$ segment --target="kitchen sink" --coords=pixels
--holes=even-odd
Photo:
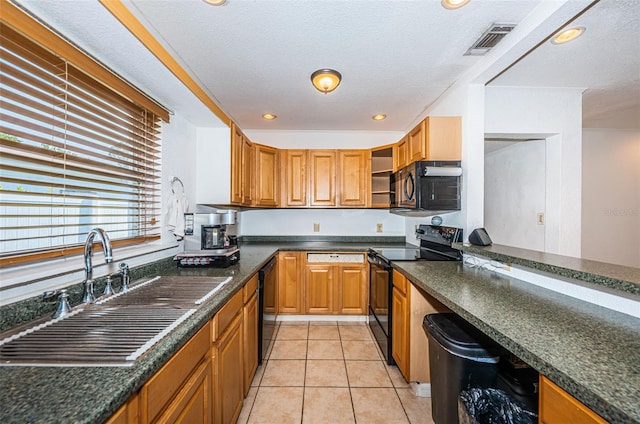
[[[150,348],[195,312],[199,306],[221,289],[232,278],[202,277],[156,277],[132,286],[130,290],[100,300],[93,305],[78,306],[67,316],[39,324],[0,340],[0,366],[130,366]]]

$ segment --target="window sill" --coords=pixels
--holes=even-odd
[[[67,257],[8,267],[0,268],[0,307],[5,305],[36,296],[40,296],[44,291],[64,288],[81,282],[84,278],[84,263],[82,255],[74,255]],[[103,252],[99,249],[95,249],[92,256],[93,272],[93,277],[96,278],[117,272],[119,263],[126,261],[131,268],[172,256],[181,251],[181,244],[176,242],[170,243],[163,243],[159,241],[132,246],[125,246],[113,249],[114,262],[105,265]]]

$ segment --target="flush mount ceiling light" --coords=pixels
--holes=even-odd
[[[384,120],[387,116],[384,114],[377,114],[373,116],[372,115],[372,119],[378,121]]]
[[[210,5],[217,6],[221,6],[225,4],[227,0],[202,0],[206,3]]]
[[[442,0],[441,4],[444,8],[449,9],[457,9],[462,7],[467,4],[470,0]]]
[[[266,120],[274,120],[278,117],[276,115],[268,113],[266,113],[262,115],[262,118]]]
[[[341,74],[335,70],[329,69],[321,69],[316,71],[311,74],[311,79],[312,83],[316,89],[326,94],[336,89],[341,81]]]
[[[552,40],[551,40],[553,44],[563,44],[573,40],[583,34],[586,29],[583,27],[575,27],[568,29],[564,30],[555,35]]]

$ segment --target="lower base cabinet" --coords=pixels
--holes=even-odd
[[[246,283],[244,290],[239,290],[169,361],[145,383],[143,387],[107,420],[107,424],[145,424],[149,423],[228,424],[235,423],[240,413],[245,395],[255,374],[257,366],[258,332],[257,274]]]
[[[422,327],[423,319],[426,314],[447,312],[451,312],[447,307],[425,292],[417,288],[402,274],[394,269],[393,274],[392,316],[392,354],[403,377],[409,382],[430,383],[429,357],[428,338]]]
[[[570,423],[593,424],[604,424],[608,422],[602,418],[543,375],[541,375],[539,386],[539,423],[544,424],[561,424]]]

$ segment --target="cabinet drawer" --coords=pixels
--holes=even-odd
[[[393,270],[393,286],[398,289],[398,291],[404,295],[406,295],[407,291],[407,278],[399,272],[395,270]]]
[[[307,253],[307,263],[364,263],[364,254],[360,253]]]
[[[246,303],[248,302],[256,291],[258,286],[258,274],[256,273],[245,285],[243,288],[243,302]]]
[[[201,361],[202,358],[209,353],[211,345],[211,324],[208,322],[177,353],[143,386],[141,393],[142,397],[143,413],[143,422],[153,422],[157,416],[173,398]]]
[[[215,341],[224,332],[228,325],[232,322],[234,318],[240,311],[243,306],[243,290],[240,290],[216,313],[214,318],[216,322],[214,326],[215,331],[213,339]]]
[[[581,423],[582,424],[601,424],[607,422],[583,404],[545,377],[541,375],[540,380],[540,405],[539,409],[540,423],[547,424]]]

